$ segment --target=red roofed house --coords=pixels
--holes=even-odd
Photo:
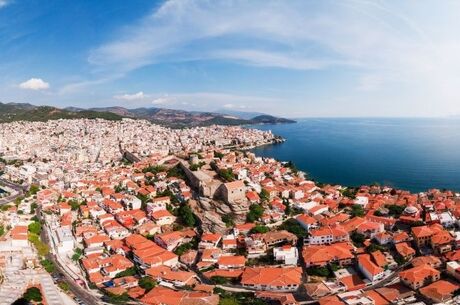
[[[245,256],[220,256],[217,263],[219,269],[237,269],[244,268],[246,260]]]
[[[427,265],[423,265],[415,267],[400,272],[400,278],[402,282],[410,287],[415,290],[424,286],[429,283],[434,282],[440,279],[441,273],[437,270]]]
[[[362,273],[366,276],[367,279],[374,283],[384,278],[385,274],[383,269],[372,262],[369,254],[358,255],[358,267]]]
[[[244,271],[241,277],[241,283],[244,287],[253,288],[259,290],[282,291],[294,291],[298,289],[302,279],[302,268],[298,267],[286,267],[282,268],[276,267],[247,267]]]

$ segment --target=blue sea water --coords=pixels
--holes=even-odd
[[[378,118],[316,119],[299,119],[296,124],[265,125],[251,126],[262,130],[268,130],[287,139],[285,143],[260,147],[253,150],[257,155],[272,157],[282,161],[293,161],[298,168],[306,172],[314,179],[321,182],[339,184],[349,186],[357,186],[365,184],[377,183],[415,192],[424,191],[431,188],[443,188],[460,191],[460,119],[435,118],[397,119]]]

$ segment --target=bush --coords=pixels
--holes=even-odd
[[[64,292],[68,292],[70,289],[70,287],[68,283],[66,282],[59,282],[58,284],[59,288],[61,288]]]
[[[132,267],[127,269],[124,271],[120,272],[114,276],[116,277],[114,278],[118,278],[126,276],[133,276],[137,274],[137,271],[135,267]]]
[[[229,214],[225,214],[224,216],[223,214],[221,218],[222,220],[226,225],[226,227],[232,227],[234,226],[233,215]]]
[[[30,302],[30,301],[41,302],[42,300],[42,295],[40,289],[39,289],[35,287],[30,287],[32,288],[27,289],[23,296],[24,298]]]
[[[42,230],[41,224],[38,222],[35,221],[30,224],[29,223],[28,230],[29,232],[34,234],[39,235],[41,232],[41,228]]]
[[[357,232],[353,232],[350,236],[350,237],[355,245],[359,247],[362,247],[364,242],[366,238],[364,235]]]
[[[29,194],[34,195],[36,195],[40,189],[38,185],[34,184],[32,184],[29,189]]]
[[[265,226],[261,225],[256,225],[255,227],[250,230],[251,235],[252,234],[257,233],[267,233],[269,230],[269,228]]]
[[[283,230],[285,230],[296,235],[296,236],[300,238],[306,236],[306,231],[296,220],[291,218],[291,219],[286,220],[285,222],[278,227],[278,229]]]
[[[247,215],[247,221],[250,222],[254,222],[258,220],[263,214],[264,212],[264,208],[260,205],[256,204],[252,204],[249,209],[249,213]]]
[[[161,165],[155,165],[153,166],[149,166],[143,169],[142,172],[145,173],[149,172],[153,174],[156,174],[161,172],[166,171],[166,167],[165,167]]]
[[[49,252],[49,247],[44,243],[40,240],[39,236],[33,233],[29,233],[28,239],[35,247],[37,251],[40,256],[46,256]]]
[[[45,259],[41,261],[41,263],[45,270],[49,273],[53,273],[55,271],[55,267],[53,262],[47,259]]]
[[[389,211],[389,215],[391,215],[397,218],[402,214],[405,208],[405,206],[393,205],[387,205],[385,206]]]
[[[184,224],[189,227],[194,227],[196,223],[196,219],[191,209],[188,205],[184,204],[179,208],[178,213],[178,214],[181,218]]]
[[[270,193],[265,189],[262,189],[259,195],[260,199],[263,201],[269,201],[270,197]]]
[[[362,206],[357,204],[356,204],[352,206],[351,215],[354,217],[360,217],[364,216],[364,210]]]
[[[310,275],[324,277],[329,277],[331,273],[330,274],[330,270],[326,267],[311,267],[307,269],[307,274]]]
[[[213,276],[212,278],[211,276],[211,280],[214,284],[218,285],[222,285],[230,283],[229,282],[229,280],[227,278],[219,276]]]
[[[226,181],[230,182],[235,180],[235,176],[231,168],[227,169],[220,169],[218,173],[221,178]]]
[[[143,276],[139,281],[139,286],[147,291],[147,292],[154,288],[157,284],[157,282],[150,277],[148,276]]]

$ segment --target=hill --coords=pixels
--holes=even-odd
[[[86,110],[76,111],[72,111],[49,106],[36,106],[29,104],[19,104],[7,103],[9,104],[0,103],[0,123],[16,121],[43,121],[59,119],[73,119],[84,118],[93,119],[98,118],[110,120],[119,120],[123,117],[110,112],[101,112]]]
[[[295,123],[295,121],[264,114],[256,116],[252,118],[247,118],[252,113],[235,113],[234,115],[211,112],[195,112],[162,108],[140,108],[130,109],[122,107],[106,107],[85,109],[76,107],[69,107],[62,109],[49,106],[36,106],[29,104],[7,103],[9,104],[0,103],[0,122],[7,122],[23,120],[28,121],[42,121],[58,119],[66,119],[89,118],[89,119],[100,118],[111,120],[119,120],[123,118],[144,119],[154,123],[173,128],[180,128],[200,126],[219,125],[235,125],[268,124]]]

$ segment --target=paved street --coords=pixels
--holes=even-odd
[[[75,282],[74,278],[70,275],[67,272],[60,264],[56,258],[53,254],[49,253],[46,258],[53,262],[56,267],[57,272],[64,275],[64,279],[69,285],[70,290],[73,294],[84,302],[88,305],[97,304],[103,304],[101,300]],[[43,242],[51,246],[51,245],[47,230],[43,229],[41,233],[41,238]],[[37,209],[37,215],[41,221],[40,209]]]

